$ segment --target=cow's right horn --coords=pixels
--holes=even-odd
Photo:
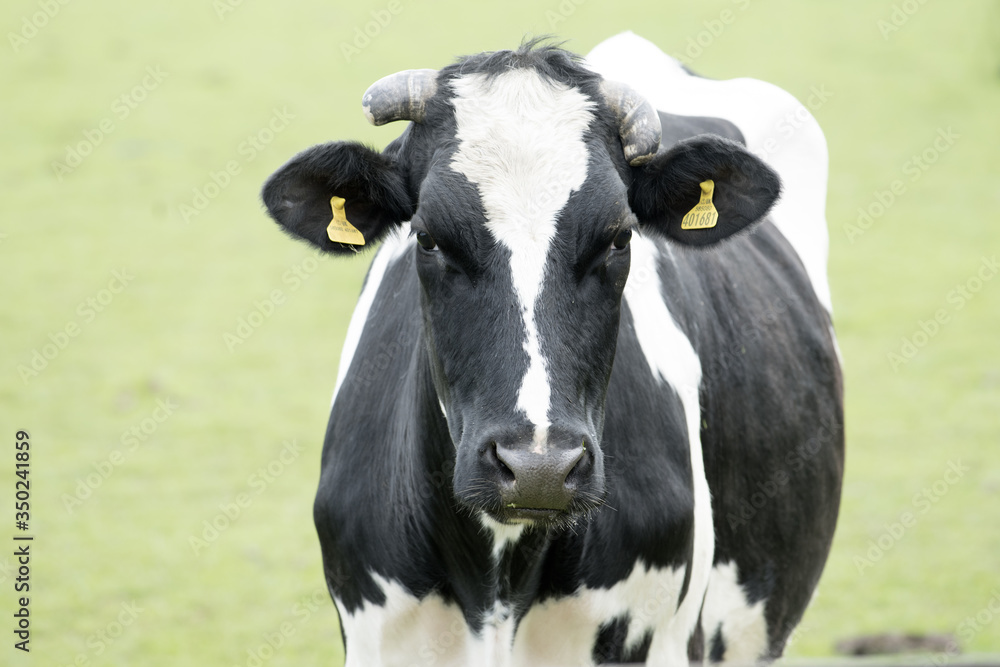
[[[400,120],[407,120],[419,123],[424,120],[426,113],[426,102],[437,92],[437,70],[429,69],[414,69],[401,71],[385,77],[372,84],[365,93],[362,101],[365,114],[370,123],[377,126]]]
[[[626,160],[633,166],[639,166],[649,161],[659,149],[662,129],[659,117],[651,103],[631,87],[616,81],[604,80],[601,84],[601,90],[606,103],[616,117]]]

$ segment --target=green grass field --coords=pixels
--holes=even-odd
[[[0,13],[7,40],[0,70],[3,121],[0,125],[0,265],[4,273],[0,313],[0,429],[1,539],[14,544],[14,438],[19,428],[31,434],[31,659],[11,646],[16,568],[12,547],[0,549],[1,665],[339,665],[342,658],[336,615],[325,591],[311,512],[322,438],[342,340],[368,259],[329,261],[283,236],[262,212],[257,193],[263,180],[293,153],[315,143],[344,137],[384,146],[402,127],[370,128],[360,110],[360,95],[375,79],[399,69],[442,66],[459,54],[516,46],[525,34],[555,33],[580,53],[619,30],[632,29],[675,54],[688,53],[696,70],[716,78],[750,76],[774,82],[805,101],[816,86],[831,93],[814,111],[828,137],[831,155],[828,212],[836,325],[846,365],[848,463],[840,525],[824,579],[789,652],[798,657],[829,656],[837,639],[890,630],[957,633],[966,652],[1000,652],[1000,620],[987,606],[1000,589],[1000,283],[991,263],[1000,251],[998,129],[1000,114],[1000,6],[990,0],[841,2],[610,2],[594,0],[489,3],[386,1],[281,4],[234,0],[148,4],[104,1],[11,0]],[[354,41],[374,12],[386,22],[367,43]],[[960,624],[979,614],[980,629]]]

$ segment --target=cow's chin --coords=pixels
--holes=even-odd
[[[566,510],[509,506],[503,507],[495,505],[489,507],[475,506],[466,502],[461,503],[475,513],[480,513],[498,524],[512,527],[521,526],[529,529],[558,530],[571,528],[587,518],[599,509],[600,502],[587,503],[574,501]]]

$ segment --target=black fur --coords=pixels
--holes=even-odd
[[[609,663],[622,664],[642,663],[646,661],[649,649],[653,636],[651,632],[646,632],[635,646],[627,647],[626,643],[629,627],[629,618],[626,616],[617,618],[610,622],[603,625],[599,630],[592,653],[592,657],[595,664],[605,664]]]
[[[708,117],[682,116],[658,111],[662,129],[661,146],[668,149],[680,141],[703,134],[713,134],[745,146],[746,142],[742,133],[738,127],[731,122],[724,119]]]
[[[402,172],[390,155],[380,154],[356,142],[335,142],[312,147],[295,156],[268,179],[262,191],[262,198],[272,218],[290,234],[304,239],[329,253],[354,253],[356,247],[332,242],[327,235],[327,226],[332,218],[331,197],[340,196],[346,200],[345,210],[348,221],[360,231],[369,247],[402,220],[410,219],[416,203],[408,194]]]
[[[640,221],[649,227],[687,246],[710,246],[737,233],[764,217],[780,194],[780,179],[771,168],[736,142],[714,135],[706,134],[683,140],[654,157],[650,163],[636,169],[629,193],[631,207]],[[713,202],[719,214],[717,226],[707,229],[681,229],[682,218],[698,203],[701,194],[700,183],[710,179],[715,183]]]
[[[709,656],[709,660],[715,663],[723,661],[725,656],[726,648],[725,642],[721,630],[721,626],[716,628],[711,638]]]

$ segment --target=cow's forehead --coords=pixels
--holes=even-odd
[[[544,277],[545,264],[556,230],[560,211],[566,206],[571,194],[582,186],[587,177],[589,159],[586,134],[594,118],[594,102],[579,90],[549,79],[532,68],[519,68],[496,74],[471,73],[452,79],[457,146],[449,165],[477,188],[485,216],[485,225],[494,239],[509,250],[513,286],[524,320],[529,367],[523,379],[517,403],[536,427],[535,442],[542,447],[546,436],[551,392],[535,319],[535,305]]]
[[[498,241],[511,248],[536,246],[542,251],[554,232],[556,218],[572,192],[582,185],[587,176],[588,150],[585,135],[593,119],[594,102],[579,90],[551,80],[530,68],[521,68],[494,75],[479,73],[464,75],[452,81],[458,147],[449,165],[477,187],[486,215],[486,226]]]

